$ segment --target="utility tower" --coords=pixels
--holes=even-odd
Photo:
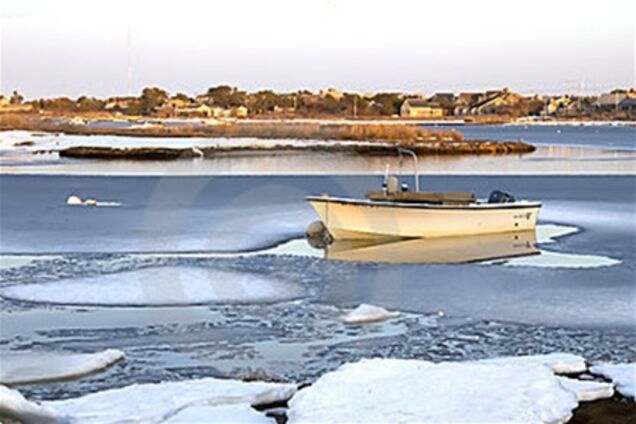
[[[132,44],[131,29],[129,24],[127,31],[127,90],[128,96],[132,96]]]

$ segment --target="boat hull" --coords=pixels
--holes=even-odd
[[[540,253],[536,246],[536,235],[534,230],[524,230],[512,232],[485,234],[457,237],[419,238],[392,240],[383,243],[376,240],[336,240],[325,248],[325,259],[332,260],[362,262],[401,264],[428,263],[467,263],[487,261],[535,255]]]
[[[430,238],[499,233],[528,230],[534,230],[541,204],[537,202],[519,201],[515,203],[455,205],[414,204],[391,202],[385,202],[327,197],[310,197],[306,199],[311,204],[330,233],[336,239],[421,238]]]

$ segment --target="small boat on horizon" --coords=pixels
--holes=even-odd
[[[367,192],[364,199],[333,197],[327,194],[316,196],[309,196],[305,199],[312,205],[331,238],[337,240],[403,238],[428,238],[461,236],[534,230],[542,202],[515,199],[512,195],[498,190],[493,191],[487,199],[479,199],[471,192],[420,192],[419,187],[419,176],[417,170],[417,155],[408,149],[399,149],[400,153],[410,154],[415,162],[415,192],[410,192],[406,184],[401,184],[396,176],[386,174],[382,190]]]

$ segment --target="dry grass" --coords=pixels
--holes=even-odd
[[[283,139],[367,141],[397,142],[401,144],[411,144],[419,142],[462,141],[463,137],[460,132],[451,130],[430,130],[416,126],[404,124],[355,124],[283,123],[264,122],[260,123],[231,123],[207,127],[196,125],[166,126],[160,125],[142,128],[119,128],[89,127],[82,125],[76,125],[66,121],[59,122],[47,119],[42,119],[36,115],[0,114],[0,129],[19,129],[37,131],[52,131],[73,134],[92,134],[167,137],[189,137],[193,136],[206,137]]]
[[[379,143],[347,145],[340,143],[316,146],[274,146],[274,148],[285,151],[298,150],[313,150],[339,152],[354,152],[362,154],[385,154],[396,147],[408,147],[421,154],[436,155],[456,154],[461,155],[526,153],[534,151],[534,146],[521,142],[510,141],[506,142],[483,140],[464,140],[461,132],[450,130],[431,130],[416,126],[403,124],[355,123],[321,123],[241,122],[210,126],[195,125],[167,126],[163,125],[120,128],[95,127],[73,124],[67,121],[58,121],[43,119],[37,115],[0,114],[0,129],[15,129],[89,135],[115,135],[145,137],[202,137],[225,138],[287,139],[310,140],[362,141]],[[85,157],[123,159],[173,159],[192,156],[191,149],[138,149],[86,148],[80,147],[67,149],[60,154],[75,157]],[[205,150],[206,157],[222,153],[273,150],[272,147],[265,148],[256,146],[223,146]]]

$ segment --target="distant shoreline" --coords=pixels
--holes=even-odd
[[[170,121],[149,120],[140,125],[112,126],[100,126],[61,120],[50,120],[33,117],[7,121],[0,118],[0,129],[54,132],[75,135],[107,135],[136,137],[179,138],[201,137],[206,138],[252,138],[268,140],[297,140],[305,142],[296,144],[282,142],[268,146],[256,143],[252,145],[231,146],[171,148],[151,147],[128,148],[81,146],[70,147],[59,151],[60,156],[74,158],[148,160],[172,160],[182,158],[204,157],[208,158],[231,153],[279,153],[303,151],[347,153],[370,155],[393,154],[397,148],[407,148],[423,155],[464,155],[517,154],[530,153],[536,149],[533,145],[519,141],[465,140],[459,131],[439,129],[433,130],[407,124],[403,122],[388,124],[371,121],[367,123],[322,121],[303,122],[242,120],[227,122],[223,121],[210,123],[188,122],[178,125],[169,125]]]

